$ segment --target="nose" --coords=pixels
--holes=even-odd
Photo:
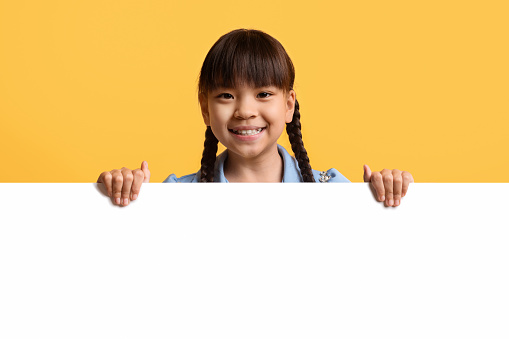
[[[247,97],[243,97],[245,98],[242,98],[237,101],[237,105],[235,109],[234,117],[241,120],[246,120],[258,116],[258,113],[256,103],[254,100],[249,100],[251,99]]]

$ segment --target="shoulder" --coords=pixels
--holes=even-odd
[[[201,170],[199,170],[195,173],[185,175],[181,177],[178,177],[174,174],[169,175],[162,183],[196,183],[200,182],[201,174]],[[227,181],[224,175],[224,164],[226,157],[227,159],[227,154],[226,150],[218,155],[215,162],[214,169],[214,181],[217,182],[227,182]]]
[[[284,166],[284,175],[283,182],[303,182],[302,178],[297,160],[287,152],[284,146],[278,145],[278,150],[282,157]],[[334,167],[324,172],[316,170],[312,170],[314,178],[316,183],[327,182],[351,182],[337,170]]]
[[[200,177],[199,172],[198,170],[198,172],[191,174],[185,175],[181,177],[178,177],[174,174],[169,175],[163,182],[164,183],[191,183],[198,182]]]
[[[324,171],[312,170],[315,181],[319,183],[349,183],[351,182],[336,169],[335,168],[331,168],[330,170]]]

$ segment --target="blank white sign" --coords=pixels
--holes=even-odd
[[[3,184],[0,189],[0,338],[406,338],[509,338],[509,184],[435,184],[413,183],[400,206],[387,208],[375,200],[367,183],[327,184],[143,184],[139,199],[126,207],[114,206],[98,184]]]

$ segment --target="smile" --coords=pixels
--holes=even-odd
[[[257,128],[259,129],[239,130],[229,129],[229,131],[237,135],[250,136],[258,134],[265,128]]]

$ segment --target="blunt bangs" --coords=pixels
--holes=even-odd
[[[293,88],[295,73],[293,64],[282,45],[275,39],[266,33],[256,30],[238,29],[224,35],[212,46],[205,59],[200,73],[198,89],[200,93],[206,94],[221,87],[228,88],[234,88],[241,85],[249,85],[254,87],[275,86],[287,92]]]

